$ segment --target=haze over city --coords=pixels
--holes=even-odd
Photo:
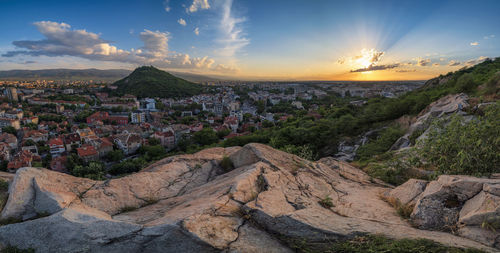
[[[481,62],[488,57],[500,55],[499,1],[453,1],[300,1],[296,0],[278,1],[191,0],[137,1],[24,1],[2,0],[0,12],[0,26],[2,33],[0,40],[0,70],[67,68],[132,69],[141,65],[150,65],[167,70],[241,79],[320,80],[423,80]]]

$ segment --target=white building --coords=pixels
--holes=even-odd
[[[131,113],[131,122],[135,124],[139,124],[145,122],[146,120],[146,114],[144,112],[136,111]]]

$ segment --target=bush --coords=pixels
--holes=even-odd
[[[208,145],[219,142],[219,138],[217,134],[213,129],[209,128],[203,128],[202,130],[195,133],[194,132],[193,139],[196,143],[197,143],[201,145]]]
[[[117,162],[123,159],[125,156],[122,150],[113,150],[106,154],[106,159],[110,161]]]
[[[17,134],[17,130],[13,127],[11,126],[7,126],[3,128],[2,127],[2,132],[5,133],[9,133],[15,135]]]
[[[318,203],[323,207],[328,209],[334,206],[332,201],[331,197],[327,196],[325,198],[321,199]]]
[[[72,173],[74,176],[81,177],[89,178],[95,180],[103,180],[104,178],[104,167],[101,163],[97,162],[90,162],[88,166],[77,165],[73,168]]]
[[[466,122],[462,116],[456,115],[452,117],[450,122],[446,125],[444,120],[439,120],[433,123],[427,139],[423,140],[421,144],[417,144],[418,152],[424,159],[429,167],[437,169],[436,174],[461,174],[481,176],[499,172],[500,156],[500,102],[486,109],[484,116]]]
[[[357,158],[361,160],[365,160],[377,155],[381,154],[389,150],[392,145],[404,134],[404,130],[397,126],[391,126],[393,127],[388,127],[381,131],[378,137],[374,140],[370,141],[366,144],[360,147],[357,151]]]
[[[224,156],[220,163],[220,165],[225,172],[228,172],[233,170],[234,169],[234,165],[230,158],[228,156]]]
[[[113,175],[117,175],[131,173],[136,172],[142,169],[142,167],[146,165],[147,162],[144,159],[140,158],[135,158],[135,159],[124,161],[118,164],[115,164],[110,168],[109,173]]]

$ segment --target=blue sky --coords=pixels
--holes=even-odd
[[[425,79],[479,62],[487,57],[500,57],[500,1],[378,1],[288,0],[284,1],[236,0],[192,0],[94,1],[40,1],[0,0],[0,69],[87,68],[129,68],[149,64],[168,70],[243,78],[361,80]]]

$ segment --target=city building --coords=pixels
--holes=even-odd
[[[146,122],[146,114],[143,112],[139,111],[136,111],[131,113],[131,122],[135,124],[139,124],[145,122]]]

